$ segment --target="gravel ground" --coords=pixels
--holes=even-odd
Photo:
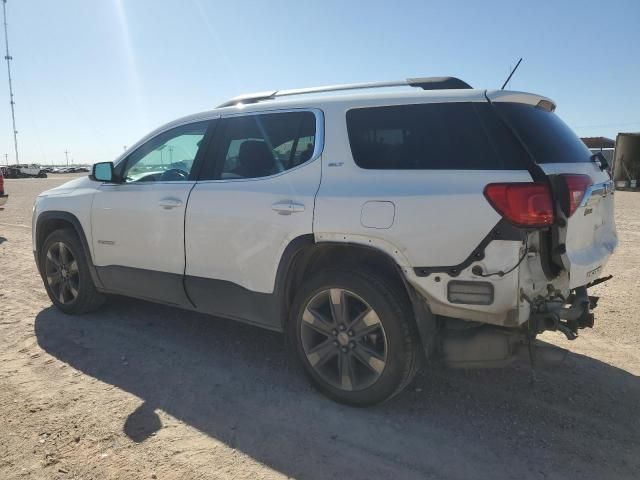
[[[61,184],[71,176],[51,176],[47,179],[6,180],[9,202],[0,213],[0,478],[77,479],[320,478],[571,479],[640,478],[640,313],[636,308],[640,295],[640,193],[617,192],[617,221],[621,244],[608,269],[615,279],[594,289],[601,297],[594,329],[581,332],[580,339],[569,343],[557,334],[544,335],[543,340],[570,350],[564,362],[540,368],[533,386],[527,361],[520,360],[507,369],[470,371],[437,369],[421,374],[403,394],[384,406],[356,410],[333,403],[312,390],[297,371],[287,363],[281,335],[240,324],[135,300],[113,298],[102,311],[80,317],[66,316],[53,309],[34,266],[30,240],[31,205],[38,192]]]

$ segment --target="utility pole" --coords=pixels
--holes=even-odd
[[[156,150],[160,151],[160,160],[162,165],[164,166],[163,154],[163,150],[165,149],[167,145],[166,144],[161,146]]]
[[[14,98],[12,86],[12,81],[11,74],[10,63],[13,59],[9,52],[8,37],[8,28],[6,18],[6,6],[7,0],[3,0],[4,30],[6,50],[5,59],[7,63],[8,79],[12,120],[14,140],[15,158],[16,166],[19,162],[18,152],[17,133],[16,124],[15,119]]]
[[[8,159],[8,153],[6,153],[4,154],[5,160],[5,162],[7,166],[9,166]]]
[[[69,161],[68,152],[69,154],[68,150],[66,150],[64,151],[66,158],[66,165],[68,168],[69,164]]]

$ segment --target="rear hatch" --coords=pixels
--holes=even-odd
[[[552,230],[552,257],[555,263],[569,272],[570,289],[585,285],[598,278],[604,266],[617,245],[617,239],[614,216],[614,195],[613,183],[608,172],[569,127],[553,112],[555,106],[550,100],[533,95],[499,91],[487,92],[487,96],[514,131],[542,171],[551,181],[552,189],[556,203],[556,221]]]

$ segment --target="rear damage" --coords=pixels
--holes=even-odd
[[[520,299],[528,314],[528,326],[532,334],[538,334],[548,330],[561,332],[570,340],[577,338],[579,329],[594,327],[593,310],[597,307],[598,297],[590,296],[587,289],[609,280],[611,276],[602,276],[605,267],[618,242],[614,222],[614,196],[613,182],[607,180],[603,182],[587,185],[575,211],[569,216],[559,200],[556,206],[557,216],[553,226],[547,231],[538,232],[529,248],[530,254],[521,269]],[[549,175],[553,183],[561,183],[558,175]]]
[[[439,334],[436,352],[448,366],[460,368],[485,368],[507,366],[522,350],[526,353],[536,337],[546,331],[560,332],[570,340],[576,339],[581,329],[593,327],[598,298],[590,294],[591,288],[611,278],[601,275],[617,243],[611,238],[605,254],[598,257],[595,268],[582,274],[577,284],[571,284],[571,268],[556,263],[558,247],[553,246],[553,236],[561,237],[564,227],[555,225],[547,229],[525,231],[523,241],[499,240],[491,243],[484,251],[484,260],[473,263],[454,277],[443,273],[426,277],[412,276],[410,282],[426,301],[430,312],[435,315]],[[479,285],[485,286],[480,294],[475,292]],[[462,292],[468,297],[454,298]]]
[[[491,231],[484,242],[470,254],[469,261],[443,272],[415,269],[407,274],[409,282],[425,298],[430,311],[436,316],[439,334],[438,353],[450,367],[497,367],[509,363],[518,351],[528,352],[533,363],[535,337],[546,331],[558,331],[571,340],[577,339],[580,329],[593,327],[598,298],[589,293],[590,288],[609,279],[603,271],[618,242],[614,222],[614,188],[606,165],[594,158],[575,135],[553,117],[553,126],[561,132],[550,133],[550,142],[555,134],[559,143],[570,142],[566,158],[545,158],[554,148],[539,148],[522,123],[509,126],[530,157],[529,169],[533,182],[525,184],[498,184],[494,191],[485,190],[485,197],[504,218]],[[553,115],[555,105],[547,99],[533,95],[495,92],[486,98],[495,104],[502,102],[523,104],[547,113],[534,112],[536,116]],[[526,193],[511,192],[511,204],[521,202],[529,217],[521,219],[509,203],[507,191],[512,188]],[[503,120],[509,123],[509,117],[503,114]]]

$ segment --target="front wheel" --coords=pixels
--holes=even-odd
[[[69,229],[61,229],[53,232],[46,238],[40,253],[40,266],[46,290],[52,302],[63,312],[71,314],[87,313],[98,308],[104,303],[105,297],[97,291],[92,279],[84,250],[75,232]]]
[[[303,285],[294,302],[289,323],[290,340],[305,371],[316,387],[329,397],[339,402],[357,406],[371,405],[385,401],[397,394],[408,384],[416,373],[419,357],[419,343],[408,295],[393,282],[378,275],[354,271],[325,271],[317,274]]]

